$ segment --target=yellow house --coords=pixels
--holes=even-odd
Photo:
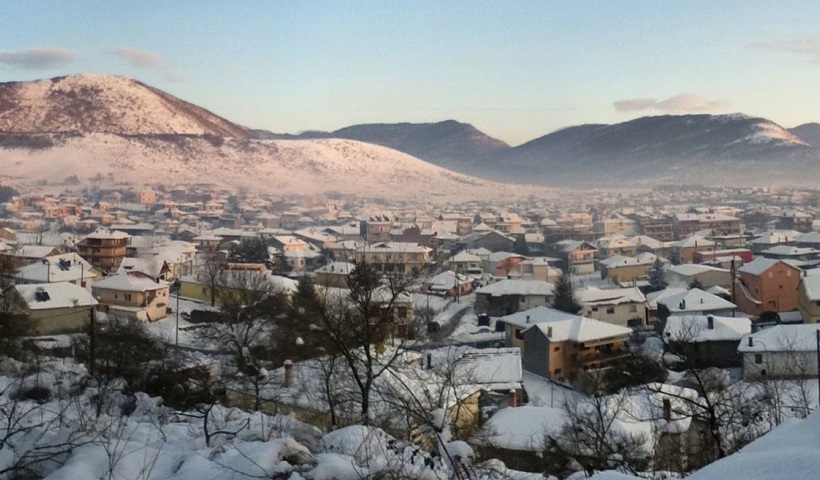
[[[112,316],[141,321],[155,321],[166,317],[169,300],[169,283],[162,281],[158,282],[142,272],[134,271],[110,276],[92,286],[93,295],[101,305]]]
[[[19,315],[25,316],[28,322],[30,334],[35,336],[74,333],[82,331],[89,325],[91,317],[94,313],[94,308],[98,303],[86,289],[68,282],[17,285],[9,291],[11,311]]]

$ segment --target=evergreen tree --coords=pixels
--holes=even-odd
[[[574,295],[570,274],[565,273],[555,285],[555,295],[553,301],[552,307],[558,310],[573,314],[577,314],[581,311],[581,307]]]
[[[662,290],[666,288],[668,284],[665,278],[665,273],[663,269],[663,264],[659,258],[657,258],[649,271],[649,292],[653,292]]]

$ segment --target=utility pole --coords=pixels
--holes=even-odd
[[[178,346],[179,342],[179,304],[180,290],[180,286],[177,279],[175,283],[176,287],[176,306],[175,310],[176,314],[175,342],[175,346],[179,347]]]
[[[90,360],[89,372],[91,376],[95,376],[96,354],[96,339],[95,341],[96,333],[96,321],[95,308],[92,306],[90,309],[90,327],[89,350],[89,362]]]
[[[820,330],[819,328],[816,332],[816,336],[817,348],[816,350],[817,354],[817,362],[818,362],[817,366],[818,388],[818,397],[820,400]]]

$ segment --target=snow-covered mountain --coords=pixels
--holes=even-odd
[[[817,149],[820,149],[820,124],[816,123],[806,123],[790,129],[789,132]]]
[[[366,143],[337,139],[277,141],[195,136],[128,136],[95,133],[83,135],[50,135],[28,136],[25,140],[54,145],[41,148],[7,148],[0,151],[0,179],[42,179],[50,183],[61,182],[71,174],[85,180],[101,174],[103,178],[134,183],[213,183],[275,193],[313,194],[331,191],[374,197],[394,198],[441,199],[503,195],[506,189],[503,185],[446,170],[397,151]]]
[[[21,133],[43,133],[62,132],[85,133],[108,133],[124,135],[165,134],[210,135],[243,138],[250,138],[249,131],[206,110],[130,78],[106,75],[85,74],[28,82],[0,83],[0,132]]]
[[[504,186],[446,170],[390,148],[348,140],[319,139],[303,140],[261,140],[248,129],[230,122],[210,112],[129,78],[100,75],[80,75],[30,82],[0,83],[0,180],[60,182],[76,174],[82,181],[96,176],[134,183],[161,183],[208,182],[280,193],[318,193],[327,191],[385,197],[420,197],[483,196],[505,191]]]

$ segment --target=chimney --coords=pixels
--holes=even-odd
[[[754,340],[752,336],[749,336],[748,339],[748,345],[749,347],[753,347],[754,345]]]
[[[663,401],[662,412],[662,419],[668,422],[671,421],[671,403],[669,399],[664,397]]]
[[[685,310],[686,306],[686,302],[683,298],[679,304],[679,309],[681,310]]]
[[[526,314],[526,323],[529,324],[531,320],[530,317],[529,313],[527,316]]]
[[[710,315],[710,316],[707,317],[707,327],[709,330],[713,330],[714,328],[714,317]]]
[[[432,355],[431,353],[427,353],[426,358],[426,368],[427,370],[431,370],[432,368]]]
[[[514,408],[518,406],[518,403],[517,392],[514,388],[509,391],[509,406]]]
[[[293,383],[294,378],[293,369],[293,362],[290,360],[286,360],[284,363],[284,383],[286,388],[292,387],[294,382]]]
[[[551,338],[553,333],[553,329],[552,326],[548,326],[547,329],[547,337],[550,338]]]

